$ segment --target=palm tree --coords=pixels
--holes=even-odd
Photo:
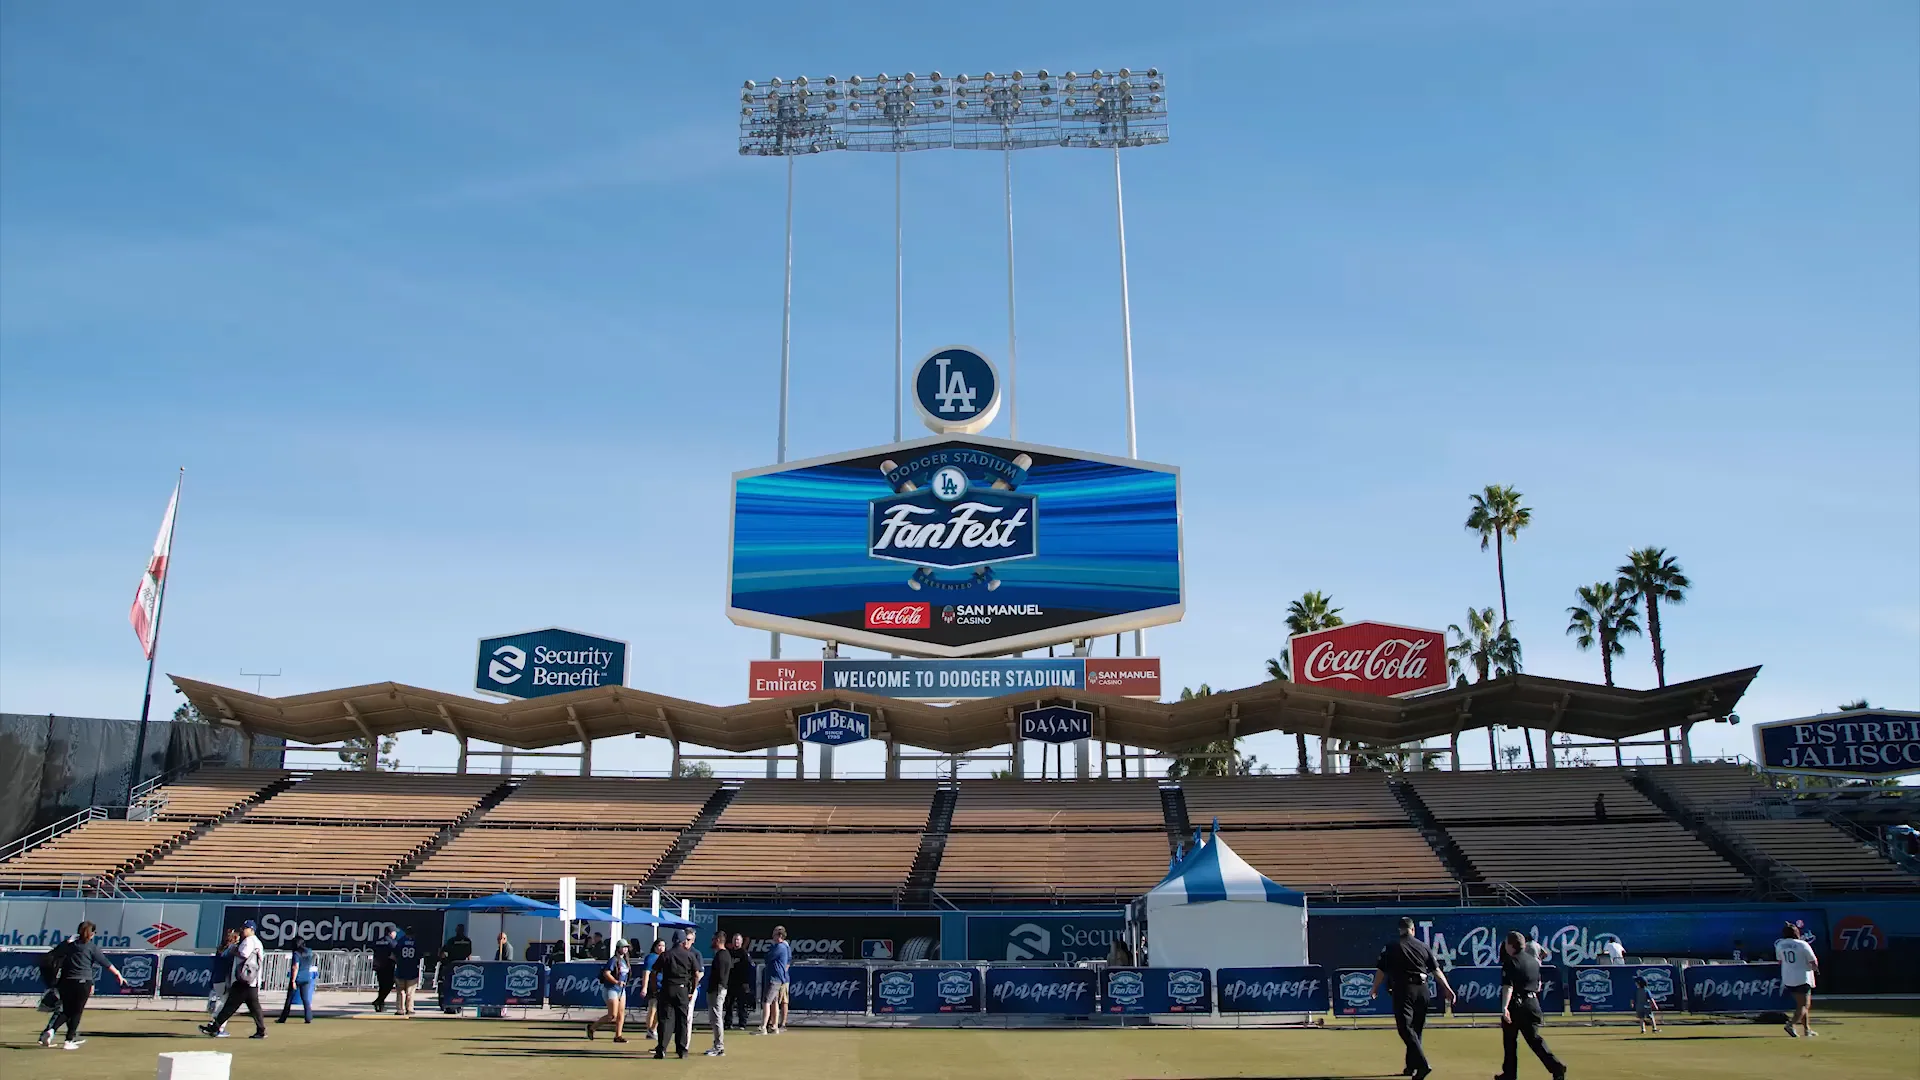
[[[1340,608],[1332,606],[1329,596],[1315,590],[1307,592],[1288,606],[1285,622],[1291,636],[1337,627],[1344,624]],[[1280,657],[1267,661],[1267,669],[1270,679],[1290,680],[1290,648],[1282,650]],[[1297,772],[1304,774],[1309,771],[1305,733],[1296,732]],[[1324,739],[1321,739],[1322,758],[1324,763]]]
[[[1566,634],[1577,635],[1576,644],[1583,651],[1599,646],[1601,655],[1605,685],[1613,686],[1613,658],[1626,652],[1620,638],[1641,633],[1632,594],[1613,583],[1603,581],[1577,589],[1578,604],[1568,609],[1569,619]]]
[[[1678,604],[1685,601],[1685,590],[1692,586],[1679,565],[1663,548],[1647,547],[1629,552],[1628,562],[1616,569],[1620,577],[1619,588],[1635,598],[1644,600],[1647,618],[1646,632],[1650,640],[1658,687],[1666,686],[1659,605],[1663,602]]]
[[[1250,755],[1243,757],[1237,752],[1237,740],[1229,738],[1208,742],[1183,754],[1175,753],[1166,774],[1171,779],[1206,776],[1235,776],[1271,772],[1268,767],[1260,764],[1256,756]],[[1183,687],[1178,700],[1187,701],[1210,696],[1214,693],[1208,684],[1203,683],[1197,690]]]
[[[1531,510],[1521,504],[1523,495],[1510,486],[1487,485],[1482,493],[1471,496],[1472,508],[1464,526],[1479,535],[1481,550],[1486,551],[1490,539],[1495,546],[1500,598],[1500,615],[1502,624],[1509,622],[1506,586],[1504,576],[1504,539],[1517,537],[1519,531],[1531,524]]]
[[[1509,622],[1501,621],[1496,625],[1493,608],[1468,608],[1466,629],[1457,624],[1450,624],[1447,632],[1457,640],[1446,648],[1450,674],[1463,678],[1469,665],[1476,676],[1475,682],[1486,682],[1489,678],[1518,673],[1521,669],[1522,653],[1520,643],[1512,636]],[[1491,724],[1488,729],[1490,760],[1498,767],[1494,728]],[[1531,761],[1531,739],[1529,733],[1528,750]]]

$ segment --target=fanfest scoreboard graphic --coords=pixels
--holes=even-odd
[[[727,616],[740,625],[920,656],[961,657],[989,655],[1179,621],[1184,609],[1178,468],[969,435],[947,435],[734,474]]]

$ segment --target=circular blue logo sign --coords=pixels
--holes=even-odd
[[[996,416],[1000,403],[1000,386],[995,368],[982,353],[967,347],[949,346],[930,353],[916,367],[912,384],[914,403],[927,426],[937,434],[976,433],[986,428]]]

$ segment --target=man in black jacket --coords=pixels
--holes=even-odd
[[[1427,945],[1415,937],[1413,919],[1403,917],[1399,922],[1397,939],[1384,948],[1377,961],[1372,991],[1375,996],[1383,984],[1387,986],[1393,1001],[1396,1027],[1405,1047],[1403,1074],[1422,1080],[1432,1072],[1422,1044],[1424,1025],[1431,1004],[1426,983],[1430,976],[1436,980],[1448,1003],[1454,1001],[1454,992]]]
[[[1502,1006],[1503,1064],[1498,1080],[1515,1080],[1517,1073],[1517,1042],[1522,1038],[1555,1080],[1562,1080],[1567,1068],[1547,1047],[1538,1030],[1545,1017],[1540,1004],[1541,972],[1538,960],[1526,950],[1526,936],[1515,930],[1508,934],[1502,949],[1501,1002]]]
[[[756,1001],[754,973],[748,950],[747,942],[743,935],[735,932],[730,938],[729,950],[733,958],[728,989],[729,1027],[736,1030],[745,1028]]]
[[[653,1058],[664,1059],[670,1033],[676,1045],[678,1057],[685,1058],[688,1052],[691,999],[701,974],[699,960],[687,946],[687,934],[683,931],[675,931],[673,948],[659,958],[653,969],[653,976],[660,986],[659,1011],[656,1019],[657,1043]]]
[[[396,930],[390,929],[370,946],[371,960],[377,984],[377,991],[374,1006],[376,1012],[385,1012],[387,996],[394,990],[395,953],[398,937]]]
[[[732,971],[735,960],[728,946],[727,936],[722,932],[715,932],[712,943],[713,957],[709,965],[706,986],[708,997],[710,1025],[713,1043],[705,1056],[724,1056],[724,1033],[726,1026],[726,1009],[732,981]]]

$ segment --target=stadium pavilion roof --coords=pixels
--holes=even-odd
[[[876,738],[943,753],[961,753],[1009,743],[1016,712],[1036,705],[1073,704],[1096,712],[1095,738],[1162,751],[1186,750],[1212,741],[1276,730],[1384,746],[1449,736],[1498,724],[1614,741],[1728,716],[1759,670],[1758,666],[1650,690],[1635,690],[1519,674],[1403,700],[1275,681],[1171,704],[1088,693],[1026,693],[938,706],[841,691],[718,707],[615,685],[521,701],[497,702],[388,682],[275,698],[177,676],[170,678],[204,717],[242,730],[312,744],[428,728],[526,751],[636,733],[737,753],[793,744],[796,714],[835,703],[873,714]]]

